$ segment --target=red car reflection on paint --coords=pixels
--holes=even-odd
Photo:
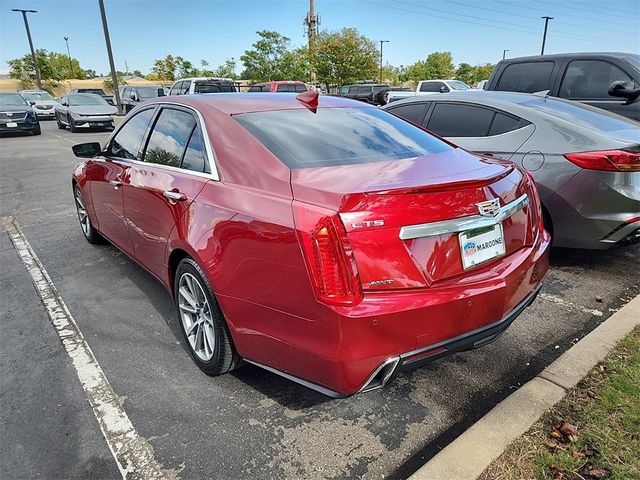
[[[75,155],[87,158],[73,173],[74,196],[83,233],[91,243],[106,238],[158,278],[174,298],[182,330],[196,364],[210,376],[229,372],[242,359],[331,396],[344,396],[383,386],[398,372],[446,354],[478,347],[496,339],[537,295],[548,267],[549,234],[544,230],[534,181],[509,162],[476,156],[369,104],[307,92],[302,94],[237,94],[160,97],[133,110],[107,143],[74,145]]]

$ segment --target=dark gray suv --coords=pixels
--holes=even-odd
[[[573,53],[513,58],[499,61],[485,86],[485,90],[531,93],[549,90],[549,95],[581,102],[597,107],[640,121],[640,55],[627,53]]]

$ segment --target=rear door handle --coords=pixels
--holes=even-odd
[[[109,181],[110,185],[114,187],[114,189],[118,189],[123,184],[120,181],[114,180]]]
[[[187,200],[187,196],[184,194],[176,191],[170,190],[168,191],[164,191],[163,194],[165,197],[173,201],[178,202],[182,202]]]

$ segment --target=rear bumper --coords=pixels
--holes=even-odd
[[[23,121],[13,122],[17,125],[14,127],[9,127],[6,122],[0,124],[0,133],[19,132],[31,132],[38,127],[39,123],[36,121],[31,121],[25,120],[27,121]]]
[[[246,352],[250,362],[262,366],[268,365],[269,370],[332,397],[343,397],[384,386],[397,372],[419,366],[429,361],[449,354],[482,346],[498,338],[529,304],[535,300],[547,271],[550,239],[548,232],[542,232],[534,244],[496,262],[477,269],[475,273],[455,278],[429,288],[398,293],[384,292],[366,295],[362,303],[353,307],[334,307],[320,306],[318,323],[325,326],[326,336],[317,335],[306,339],[305,344],[288,342],[286,356],[259,359]]]

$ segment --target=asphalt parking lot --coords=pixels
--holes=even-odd
[[[139,435],[151,443],[156,461],[167,471],[183,478],[405,478],[498,402],[536,374],[640,291],[638,268],[640,250],[638,246],[598,252],[553,250],[552,267],[541,295],[497,342],[478,350],[452,356],[401,376],[384,389],[335,401],[249,364],[223,377],[209,378],[193,365],[179,330],[171,299],[149,274],[110,245],[94,246],[85,242],[75,215],[70,179],[76,162],[69,148],[75,143],[106,140],[108,133],[90,132],[73,134],[57,129],[55,122],[43,122],[40,137],[20,136],[0,138],[0,217],[14,217],[59,291]],[[1,404],[0,473],[1,478],[114,478],[120,474],[69,359],[15,250],[4,229],[0,238],[2,347],[0,351]]]

